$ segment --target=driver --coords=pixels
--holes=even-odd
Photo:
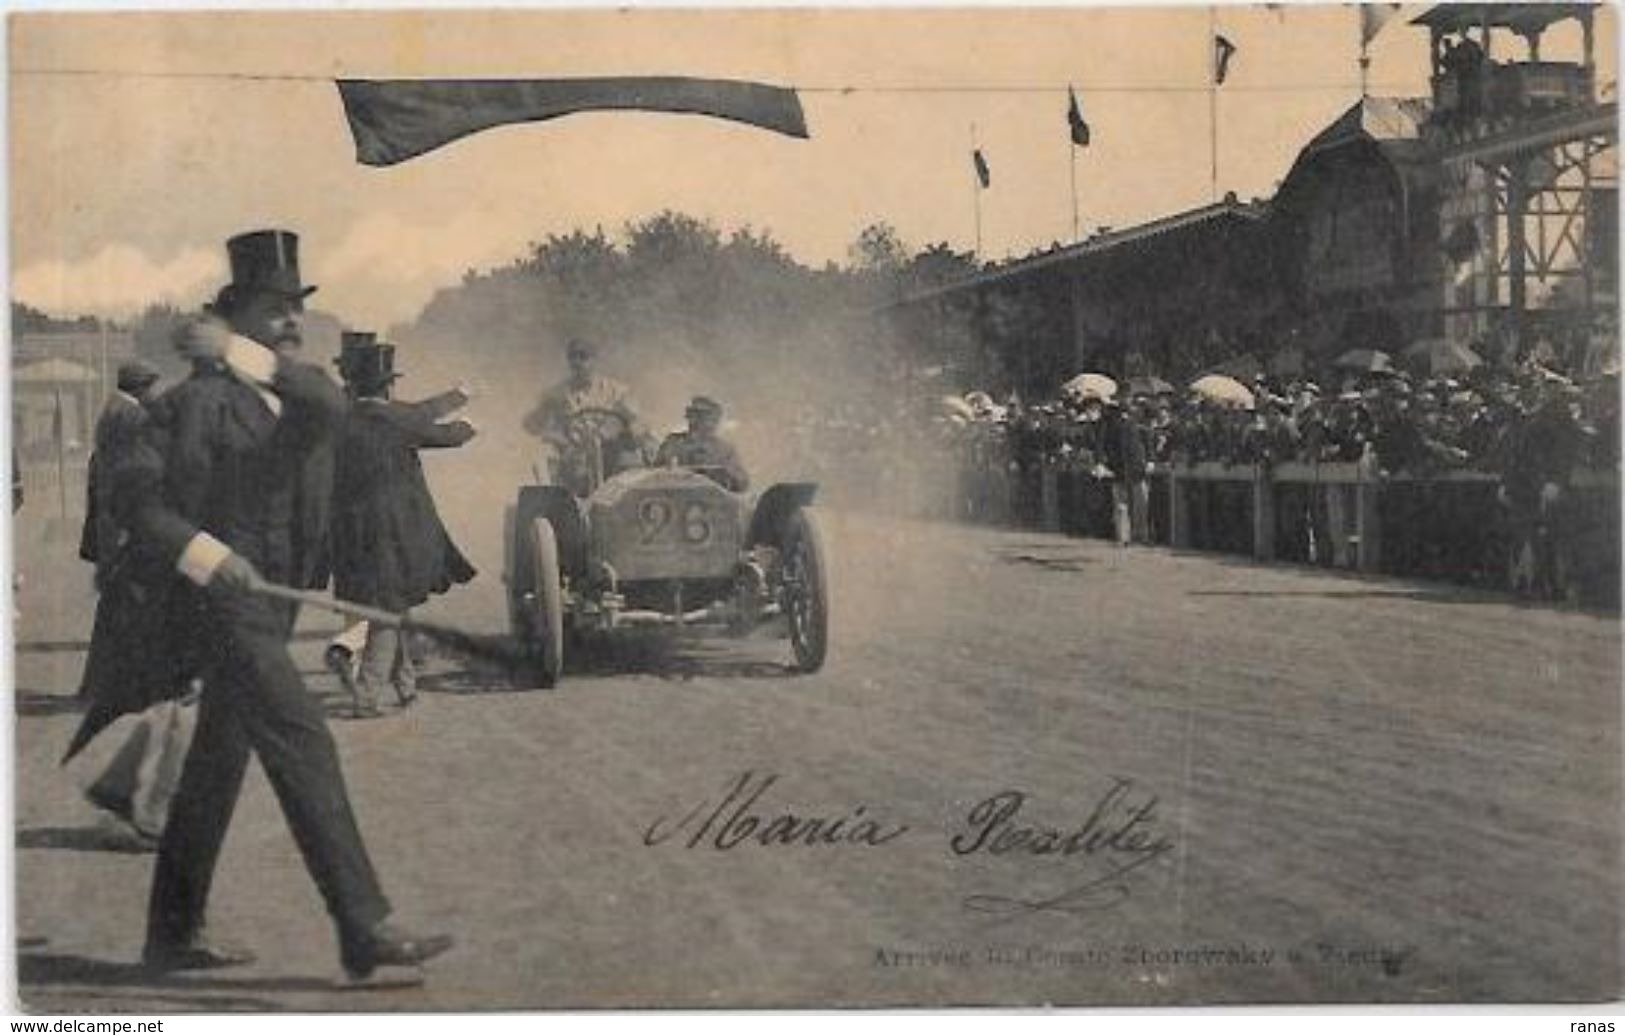
[[[744,492],[749,484],[749,478],[734,446],[718,434],[723,411],[720,404],[706,396],[695,396],[685,412],[689,429],[668,436],[660,447],[656,457],[656,466],[681,466],[699,468],[704,474],[732,492]]]
[[[627,452],[637,453],[642,437],[642,431],[625,385],[613,379],[594,374],[597,346],[583,339],[571,338],[566,349],[570,372],[568,378],[550,388],[523,421],[524,430],[550,444],[557,459],[556,479],[581,495],[587,475],[577,469],[581,443],[575,438],[584,430],[573,420],[584,411],[607,411],[620,415],[619,427],[607,426],[603,430],[614,432],[604,452],[605,476],[609,476],[639,461],[627,462],[622,455]]]

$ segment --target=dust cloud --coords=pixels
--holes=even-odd
[[[782,480],[818,482],[818,502],[827,508],[901,517],[944,511],[953,482],[944,458],[908,432],[910,400],[898,397],[890,372],[894,362],[872,339],[872,318],[863,311],[808,312],[791,333],[762,334],[751,327],[748,315],[717,313],[718,334],[697,335],[674,319],[671,326],[617,333],[587,324],[564,307],[518,293],[485,298],[478,304],[430,307],[414,324],[392,328],[384,336],[398,347],[396,398],[416,400],[464,383],[475,396],[463,414],[478,427],[478,437],[458,450],[421,454],[437,503],[450,533],[482,572],[482,596],[501,584],[503,514],[522,485],[534,483],[546,472],[545,447],[522,429],[522,420],[549,387],[568,377],[564,346],[571,337],[587,337],[599,346],[596,371],[627,384],[640,417],[656,440],[684,427],[683,411],[693,395],[710,395],[725,406],[724,433],[741,452],[756,492]],[[928,594],[941,591],[953,576],[932,570],[928,560],[908,571],[894,568],[890,574]],[[906,524],[883,531],[883,537],[908,536]],[[848,599],[843,609],[868,610],[861,599]],[[837,539],[839,519],[827,523]],[[850,584],[859,598],[871,595]]]

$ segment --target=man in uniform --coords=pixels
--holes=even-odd
[[[189,612],[204,683],[197,728],[159,849],[149,908],[144,963],[156,972],[224,967],[251,962],[252,955],[212,940],[204,923],[213,874],[251,753],[258,756],[308,868],[337,927],[343,968],[354,979],[366,978],[380,965],[416,965],[450,948],[449,936],[413,936],[394,926],[352,812],[335,746],[319,702],[308,693],[288,650],[296,609],[260,592],[263,582],[297,579],[305,561],[296,555],[299,484],[311,451],[327,443],[346,410],[342,393],[324,372],[289,355],[299,343],[303,298],[313,290],[300,282],[295,235],[270,229],[241,235],[227,242],[233,281],[218,297],[213,317],[189,322],[177,330],[176,347],[194,363],[194,374],[155,404],[153,434],[115,476],[115,495],[137,537],[175,572],[173,602]]]
[[[585,411],[603,411],[620,416],[619,427],[604,427],[603,476],[608,477],[634,463],[625,455],[637,451],[643,432],[625,384],[593,372],[598,349],[591,342],[577,338],[568,341],[566,352],[571,375],[547,391],[535,408],[523,419],[525,431],[541,438],[555,450],[555,480],[582,496],[593,488],[582,458],[582,434],[599,432],[576,419]],[[618,423],[612,420],[605,420],[606,426]]]
[[[98,585],[118,551],[120,532],[113,520],[112,510],[105,498],[109,488],[107,478],[98,478],[98,469],[113,466],[118,455],[137,441],[148,418],[146,407],[159,380],[159,373],[145,361],[135,360],[120,365],[117,372],[116,389],[108,398],[97,421],[94,433],[94,446],[88,468],[86,513],[79,550],[80,558],[97,566]]]
[[[659,448],[656,459],[656,466],[680,466],[701,468],[703,473],[732,492],[743,492],[749,486],[749,478],[733,445],[718,434],[723,411],[720,404],[705,396],[695,396],[685,412],[689,429],[669,435]]]

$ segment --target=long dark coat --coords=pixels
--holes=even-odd
[[[461,446],[475,435],[473,427],[464,421],[438,423],[446,395],[418,404],[368,398],[352,404],[336,447],[332,541],[335,592],[339,598],[399,612],[423,603],[427,598],[473,578],[476,571],[451,540],[438,515],[417,454],[419,449]]]
[[[184,631],[185,620],[171,607],[170,579],[157,552],[134,539],[127,511],[115,494],[116,472],[136,461],[153,422],[146,408],[125,396],[117,394],[110,399],[96,427],[96,447],[91,459],[86,519],[80,545],[80,557],[95,564],[98,593],[89,648],[78,693],[90,703],[90,715],[69,749],[68,758],[87,742],[100,727],[123,713],[142,711],[155,702],[180,694],[196,667]]]
[[[266,502],[261,486],[268,483],[292,485],[342,413],[342,397],[323,371],[307,365],[292,365],[278,376],[286,411],[279,421],[254,390],[221,369],[202,370],[153,401],[139,434],[98,463],[99,499],[110,507],[115,525],[134,531],[113,560],[100,562],[102,589],[80,692],[90,706],[67,752],[69,758],[109,722],[183,691],[189,678],[201,674],[218,646],[197,635],[206,613],[205,595],[176,574],[175,561],[198,528],[207,527],[272,581],[290,583],[312,567],[294,530],[297,490],[283,490]],[[240,448],[227,463],[222,443]],[[250,453],[247,444],[264,439],[267,447]]]
[[[99,582],[107,565],[116,560],[122,540],[127,534],[116,522],[110,499],[111,479],[105,472],[112,469],[135,446],[149,421],[147,409],[130,396],[120,392],[109,397],[96,424],[93,449],[88,466],[86,512],[79,549],[81,559],[97,565]]]

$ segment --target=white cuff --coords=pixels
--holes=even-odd
[[[229,339],[223,358],[225,362],[238,377],[255,384],[268,385],[274,378],[277,368],[277,356],[275,352],[245,337],[233,334]]]
[[[199,586],[205,586],[210,582],[216,570],[231,554],[231,550],[206,532],[198,532],[187,544],[176,564],[177,571]]]

